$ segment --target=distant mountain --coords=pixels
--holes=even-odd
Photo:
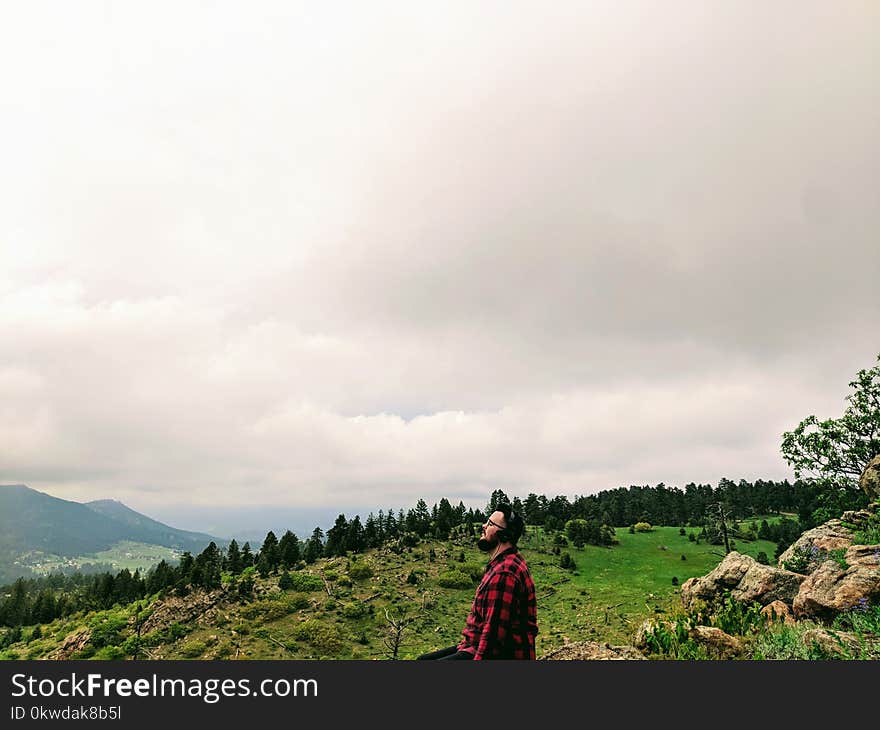
[[[227,542],[205,534],[179,530],[151,519],[113,500],[101,500],[85,504],[56,498],[23,485],[0,485],[0,572],[7,577],[19,556],[35,551],[67,557],[88,555],[105,550],[124,540],[199,552],[213,540],[221,545]]]
[[[212,541],[221,546],[227,542],[208,534],[177,529],[155,520],[133,510],[117,500],[106,499],[85,503],[86,507],[110,519],[128,526],[142,536],[137,541],[187,550],[196,549],[200,550]]]

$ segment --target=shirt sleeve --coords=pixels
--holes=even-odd
[[[478,639],[474,659],[479,660],[492,657],[495,649],[503,647],[507,640],[510,628],[513,602],[516,584],[516,577],[511,572],[499,572],[492,576],[485,586],[485,613],[481,633]]]

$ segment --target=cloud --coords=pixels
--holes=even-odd
[[[8,86],[0,151],[12,173],[0,180],[0,477],[74,498],[116,497],[144,510],[178,504],[385,508],[447,497],[480,505],[495,487],[512,494],[592,492],[625,484],[791,476],[779,455],[779,435],[809,413],[838,416],[855,370],[874,364],[880,264],[876,129],[880,114],[873,36],[878,11],[867,6],[829,14],[821,3],[755,10],[720,4],[682,13],[643,4],[556,4],[537,17],[524,5],[453,5],[441,12],[352,4],[309,9],[271,2],[250,13],[223,2],[210,12],[160,5],[150,12],[94,6],[46,21],[40,11],[20,8],[0,33],[0,63],[24,70]]]

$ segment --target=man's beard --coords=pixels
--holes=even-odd
[[[478,541],[477,546],[480,551],[485,552],[490,552],[493,548],[497,546],[497,541],[491,541],[485,538],[486,537],[481,537]]]

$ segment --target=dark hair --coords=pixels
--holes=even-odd
[[[516,545],[523,532],[525,527],[523,518],[507,503],[501,503],[496,505],[496,510],[501,512],[504,516],[506,526],[504,542],[509,542]]]

